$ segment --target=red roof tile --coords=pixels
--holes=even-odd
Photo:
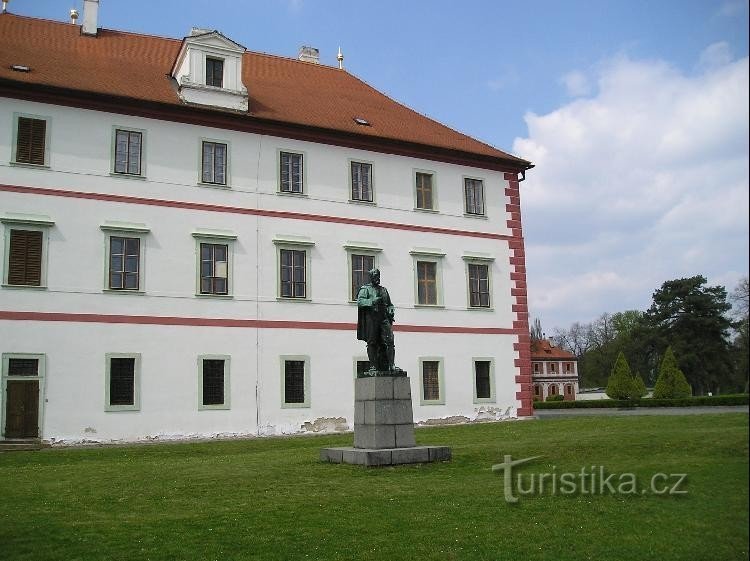
[[[249,92],[249,113],[237,116],[243,119],[261,119],[324,129],[366,137],[425,145],[498,159],[517,169],[531,168],[528,162],[451,129],[396,102],[347,72],[337,68],[259,53],[246,52],[243,61],[243,81]],[[103,29],[96,38],[82,36],[78,25],[4,14],[0,18],[0,81],[10,81],[110,96],[121,96],[132,100],[179,106],[185,105],[177,95],[176,85],[169,74],[181,45],[181,40]],[[11,65],[28,65],[32,70],[27,73],[12,71]],[[372,126],[356,125],[353,117],[364,117]]]
[[[531,345],[531,361],[556,360],[576,361],[577,359],[574,354],[561,348],[561,347],[551,345],[549,341],[545,339],[540,340],[532,340]]]

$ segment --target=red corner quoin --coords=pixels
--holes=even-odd
[[[518,354],[518,358],[513,361],[519,372],[514,381],[520,386],[515,396],[520,402],[518,417],[533,416],[533,394],[531,374],[531,361],[526,279],[525,254],[520,211],[520,194],[518,177],[516,173],[505,173],[503,178],[510,183],[504,192],[509,201],[506,205],[506,212],[509,217],[506,223],[507,227],[512,229],[514,237],[509,243],[512,254],[509,259],[513,286],[511,293],[515,300],[512,309],[516,316],[513,326],[519,329],[518,340],[514,345],[514,349]]]

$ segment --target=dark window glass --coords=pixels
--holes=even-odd
[[[135,358],[110,358],[110,405],[134,405],[135,376]]]
[[[306,298],[306,252],[302,250],[294,250],[280,249],[280,293],[281,297],[290,298]]]
[[[417,276],[418,304],[427,305],[437,305],[437,284],[436,280],[437,264],[434,262],[423,262],[419,261],[417,264]]]
[[[110,255],[109,288],[115,290],[137,290],[139,286],[140,239],[136,238],[128,238],[113,236],[110,239]]]
[[[416,205],[418,209],[433,210],[433,195],[432,174],[417,172],[416,175]]]
[[[38,359],[8,358],[8,369],[7,376],[36,376],[39,374],[38,367]]]
[[[490,307],[489,279],[489,267],[485,264],[468,264],[469,277],[470,307]]]
[[[467,214],[484,215],[484,204],[483,181],[476,179],[465,178],[465,208]]]
[[[476,398],[481,399],[487,399],[491,397],[490,370],[490,361],[475,361]]]
[[[285,360],[284,399],[284,403],[305,403],[305,362],[298,360]]]
[[[41,286],[43,235],[42,231],[10,229],[8,265],[8,284],[12,285],[35,286]]]
[[[122,130],[116,130],[115,155],[115,165],[114,169],[115,173],[136,175],[140,175],[141,171],[142,139],[142,133],[138,132]]]
[[[225,404],[224,391],[225,382],[224,375],[225,361],[220,359],[205,359],[202,361],[203,373],[202,387],[203,393],[203,405],[221,405]]]
[[[367,163],[351,162],[351,178],[352,192],[351,196],[352,200],[369,202],[373,202],[372,179],[372,165]]]
[[[202,182],[206,183],[226,185],[226,163],[227,144],[203,141],[202,146]]]
[[[224,61],[220,59],[208,58],[207,56],[206,61],[206,84],[212,86],[219,87],[223,87],[223,77]]]
[[[302,154],[298,154],[281,152],[280,157],[280,191],[290,193],[303,193],[303,158]]]
[[[201,257],[200,264],[200,294],[214,294],[223,295],[228,294],[228,245],[224,244],[220,244],[200,243],[200,250]]]
[[[425,401],[432,400],[440,400],[439,369],[439,361],[423,361],[422,366],[423,388],[423,398]]]
[[[17,126],[16,162],[39,165],[45,165],[46,131],[46,120],[22,117],[18,117]]]
[[[369,277],[368,272],[374,268],[374,257],[369,255],[365,255],[351,254],[351,262],[352,272],[351,270],[352,288],[351,299],[356,300],[360,288],[369,281]]]

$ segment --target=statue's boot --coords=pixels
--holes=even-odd
[[[388,366],[389,371],[395,371],[395,346],[389,346],[386,350],[386,354]]]

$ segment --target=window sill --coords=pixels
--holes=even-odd
[[[140,412],[140,406],[122,405],[124,406],[105,406],[105,412]]]
[[[439,209],[430,209],[424,208],[414,207],[413,211],[431,214],[438,214],[440,213]]]
[[[103,288],[102,292],[106,294],[125,294],[141,296],[145,295],[145,291],[141,290],[117,289]]]
[[[469,311],[486,312],[493,312],[495,311],[493,307],[468,306],[466,309]]]
[[[349,199],[348,202],[352,204],[362,205],[369,206],[377,206],[376,202],[374,201],[369,201],[359,200]]]
[[[209,294],[197,293],[194,295],[198,298],[207,299],[218,299],[231,300],[235,297],[233,295],[217,294]]]
[[[436,309],[443,309],[446,307],[442,304],[414,304],[414,308]]]
[[[2,288],[14,289],[18,289],[39,290],[47,290],[47,285],[22,285],[2,284]]]
[[[306,191],[300,192],[294,192],[277,190],[276,194],[281,196],[297,198],[308,198],[308,194]]]
[[[282,409],[308,409],[312,406],[308,403],[282,403],[281,406]]]
[[[278,296],[277,295],[276,300],[280,302],[282,301],[287,302],[298,302],[311,303],[313,299],[309,298],[302,298],[286,297]]]
[[[198,182],[196,186],[200,187],[223,190],[230,190],[232,189],[230,185],[226,184],[210,183]]]
[[[496,399],[494,398],[474,398],[473,403],[476,404],[494,404],[496,403]]]
[[[488,216],[485,214],[480,214],[464,213],[463,217],[468,218],[475,219],[488,220]]]
[[[147,180],[147,176],[140,174],[136,174],[120,173],[111,171],[109,176],[113,177],[132,180],[139,180],[143,181]]]
[[[47,169],[47,170],[51,169],[49,164],[36,164],[21,162],[11,161],[10,164],[12,166],[27,168],[34,169]]]
[[[199,405],[198,409],[199,411],[214,410],[230,410],[230,408],[229,404],[222,404],[218,405]]]
[[[420,403],[421,406],[443,405],[445,405],[445,401],[443,400],[430,400],[424,401],[426,400],[421,400]]]

